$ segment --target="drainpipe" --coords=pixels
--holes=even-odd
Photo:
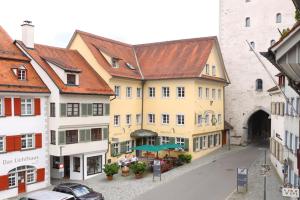
[[[145,80],[142,80],[142,101],[141,116],[141,129],[143,129],[144,115],[144,90]]]

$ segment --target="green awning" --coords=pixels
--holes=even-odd
[[[185,147],[179,144],[163,144],[161,145],[154,146],[152,145],[146,145],[138,146],[131,148],[134,150],[138,150],[152,152],[156,152],[164,150],[179,148],[183,148]]]
[[[150,130],[142,129],[138,129],[140,130],[137,130],[131,133],[130,136],[134,138],[138,138],[149,137],[155,137],[159,135],[155,132]]]

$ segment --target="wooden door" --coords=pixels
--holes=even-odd
[[[224,130],[222,132],[222,146],[226,144],[227,142],[227,132],[228,131]]]
[[[18,192],[19,194],[22,193],[26,192],[26,178],[25,180],[26,176],[26,172],[24,171],[20,172],[18,172]]]

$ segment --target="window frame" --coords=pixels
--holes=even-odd
[[[34,102],[32,98],[21,98],[21,116],[30,116],[34,115]],[[28,108],[29,104],[31,108],[29,110]],[[24,106],[24,111],[22,107]],[[30,102],[27,101],[31,100],[30,101]]]
[[[22,68],[18,68],[17,71],[17,76],[18,80],[25,81],[27,80],[27,71],[24,67],[24,69]]]
[[[75,144],[79,143],[79,131],[76,129],[72,130],[66,130],[65,133],[65,144]]]
[[[21,150],[24,150],[31,149],[35,148],[35,134],[31,133],[27,133],[29,134],[22,134],[21,137]],[[31,139],[31,146],[29,146],[29,142]],[[25,143],[22,142],[26,141],[25,142]],[[22,145],[25,144],[25,146]]]
[[[151,98],[155,98],[155,87],[148,87],[148,96]]]
[[[75,74],[67,73],[66,77],[67,79],[67,85],[74,86],[72,85],[77,85],[76,82],[76,76],[78,75]]]
[[[209,64],[206,64],[205,67],[205,73],[206,75],[210,75],[210,68]]]
[[[95,116],[103,116],[104,114],[104,107],[103,103],[93,103],[92,106],[92,115]]]
[[[137,98],[141,98],[142,96],[142,88],[138,87],[137,90]]]
[[[122,96],[121,95],[121,86],[117,86],[116,84],[115,89],[114,93],[115,91],[115,96],[118,97]]]
[[[114,119],[113,117],[114,122],[114,126],[120,126],[120,119],[121,119],[120,115],[114,115]]]
[[[155,124],[155,114],[153,113],[149,113],[148,116],[148,123],[151,124]]]
[[[276,23],[282,23],[282,14],[281,13],[277,13],[276,16]]]
[[[66,111],[67,117],[79,117],[80,115],[80,103],[67,103],[66,107]],[[78,107],[78,111],[74,111],[75,107],[76,104]],[[77,115],[74,113],[77,112]],[[72,110],[69,110],[70,109]]]
[[[176,88],[176,94],[177,98],[185,98],[185,87],[181,86],[177,87]]]
[[[201,100],[203,97],[203,88],[199,86],[198,89],[198,96]]]
[[[203,122],[202,114],[198,114],[197,117],[197,124],[198,126],[202,126]]]
[[[132,98],[132,87],[126,87],[126,98]]]
[[[212,76],[216,76],[216,66],[214,64],[212,67]]]
[[[137,125],[141,125],[141,114],[136,114],[136,123]]]
[[[176,117],[176,125],[180,126],[184,126],[185,124],[185,115],[183,114],[177,114]]]
[[[126,114],[125,121],[126,119],[125,123],[126,121],[126,125],[131,125],[132,123],[132,118],[131,114]]]
[[[55,145],[56,145],[56,131],[54,130],[50,130],[50,144]]]
[[[245,27],[251,27],[251,18],[250,17],[246,17],[245,20]]]
[[[163,113],[161,116],[161,123],[164,125],[168,125],[170,122],[170,115],[166,113]]]
[[[170,87],[162,87],[162,98],[169,98],[170,96]]]
[[[81,170],[80,171],[81,168],[80,157],[74,156],[73,159],[73,172],[80,172]]]
[[[56,108],[55,104],[56,106],[55,102],[50,102],[50,117],[56,117],[56,109],[55,106]]]
[[[7,151],[6,150],[6,145],[5,136],[0,136],[0,143],[2,147],[2,150],[0,147],[0,153]]]

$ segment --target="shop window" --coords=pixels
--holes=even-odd
[[[33,100],[31,99],[21,99],[21,115],[33,115]]]
[[[67,130],[66,133],[66,144],[71,144],[78,143],[78,130]]]
[[[93,106],[93,115],[96,116],[103,116],[103,104],[101,103],[94,103]]]
[[[59,169],[60,161],[60,157],[54,156],[52,158],[52,168],[55,169]]]
[[[74,117],[79,116],[79,103],[68,103],[67,106],[67,116],[70,117]]]
[[[74,74],[67,74],[67,84],[70,85],[76,85],[76,75]]]
[[[31,169],[32,170],[27,170],[26,174],[27,176],[26,182],[28,183],[32,183],[35,182],[36,179],[35,176],[36,175],[35,170]]]
[[[53,130],[51,130],[50,133],[50,143],[54,145],[56,145],[56,132]]]
[[[185,96],[185,88],[183,87],[177,87],[177,98],[184,98]]]
[[[78,157],[73,157],[73,171],[76,172],[80,172],[80,158]]]
[[[162,87],[162,97],[165,98],[170,97],[170,88],[168,87]]]
[[[95,129],[91,129],[91,140],[94,141],[101,141],[102,139],[102,129],[100,128],[93,128]]]
[[[91,175],[99,173],[101,173],[102,163],[102,156],[95,156],[91,157],[87,157],[87,175]]]
[[[16,180],[16,173],[12,173],[10,174],[9,175],[8,180],[9,184],[9,188],[15,187],[17,185],[16,182],[17,178]]]
[[[24,134],[26,135],[22,135],[21,138],[21,149],[29,149],[34,147],[34,146],[33,142],[34,144],[33,134]]]

